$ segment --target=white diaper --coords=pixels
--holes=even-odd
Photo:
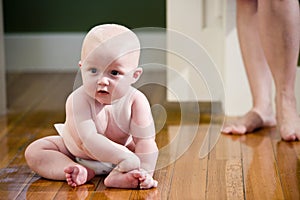
[[[61,137],[63,137],[63,133],[64,125],[63,123],[57,123],[55,124],[54,125],[54,126],[56,130]]]
[[[110,172],[117,166],[111,163],[96,161],[92,160],[88,160],[76,157],[76,162],[80,164],[93,170],[94,170],[95,174],[98,175],[106,175],[110,173]]]

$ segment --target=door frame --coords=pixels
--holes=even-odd
[[[2,0],[1,0],[0,5],[0,115],[2,115],[6,113],[6,86],[5,69],[5,53],[4,42],[4,38],[3,19],[3,7]]]

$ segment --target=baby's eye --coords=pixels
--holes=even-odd
[[[120,75],[120,72],[116,70],[112,70],[111,73],[111,75],[115,76]]]
[[[91,73],[97,73],[97,69],[96,68],[92,68],[90,69]]]

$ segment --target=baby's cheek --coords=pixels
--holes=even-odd
[[[96,87],[90,84],[84,84],[83,86],[85,91],[90,97],[95,98],[96,91]]]
[[[115,97],[121,97],[125,95],[125,93],[126,95],[130,87],[127,82],[123,81],[124,82],[120,82],[116,85],[115,85],[114,89],[113,94]]]

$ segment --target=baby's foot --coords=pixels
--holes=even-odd
[[[240,118],[235,121],[231,123],[225,124],[221,132],[227,134],[233,133],[231,134],[243,134],[247,133],[252,132],[260,128],[265,127],[275,126],[276,125],[276,121],[274,116],[272,115],[264,118],[257,112],[253,110],[252,110]]]
[[[143,189],[149,189],[155,187],[157,187],[158,183],[156,180],[154,180],[152,176],[146,172],[147,171],[142,170],[142,176],[139,178],[140,182],[140,188]]]
[[[104,183],[106,187],[123,188],[137,188],[139,185],[139,178],[142,178],[142,174],[137,170],[133,170],[129,172],[120,172],[120,171],[115,169],[108,175],[104,181]]]
[[[75,187],[81,185],[85,183],[91,179],[95,176],[95,174],[93,170],[89,169],[77,164],[75,164],[75,165],[67,167],[64,170],[66,176],[66,180],[69,186]]]

